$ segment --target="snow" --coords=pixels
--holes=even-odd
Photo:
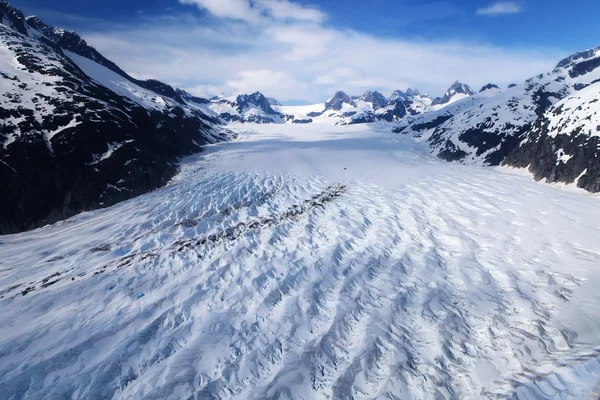
[[[430,106],[431,111],[436,111],[441,109],[447,106],[457,102],[463,99],[470,97],[471,96],[465,93],[457,93],[453,95],[452,96],[448,102],[443,104],[433,105]]]
[[[587,87],[567,97],[559,102],[547,113],[550,122],[548,128],[550,136],[555,136],[560,133],[567,134],[581,133],[590,136],[600,136],[600,101],[599,84],[594,84]]]
[[[127,140],[122,143],[107,143],[107,150],[105,153],[93,156],[94,160],[90,163],[87,165],[95,165],[111,157],[115,151],[116,151],[120,148],[125,144],[127,143],[131,143],[135,140]]]
[[[283,114],[303,116],[306,117],[308,113],[315,112],[322,112],[325,107],[325,103],[318,103],[318,104],[295,106],[272,106],[273,109]]]
[[[169,109],[169,104],[164,98],[149,90],[143,88],[137,85],[113,71],[99,64],[94,61],[74,53],[67,50],[63,50],[66,56],[68,57],[88,76],[117,94],[126,97],[145,108],[163,111]]]
[[[180,173],[167,187],[104,210],[83,213],[63,222],[25,233],[0,237],[0,393],[0,398],[228,398],[236,399],[385,398],[529,398],[589,396],[600,381],[600,291],[599,195],[562,190],[500,169],[446,163],[429,156],[427,147],[404,135],[391,135],[381,125],[339,126],[316,124],[235,125],[239,141],[209,146],[203,154],[183,160]]]

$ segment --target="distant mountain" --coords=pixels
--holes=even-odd
[[[380,93],[376,91],[367,90],[359,99],[363,101],[372,104],[372,108],[375,110],[379,108],[386,107],[389,103],[388,99]]]
[[[489,83],[489,84],[484,85],[480,90],[479,93],[486,91],[486,90],[499,89],[499,87],[497,85]]]
[[[211,100],[208,104],[208,108],[214,112],[222,119],[228,122],[242,122],[271,123],[282,122],[281,115],[271,107],[269,100],[261,92],[256,92],[251,94],[247,94],[230,97],[218,97]]]
[[[463,83],[456,81],[446,92],[443,97],[439,97],[434,99],[431,106],[444,106],[450,104],[466,97],[474,95],[475,93],[469,86]]]
[[[143,81],[134,79],[104,57],[76,34],[49,26],[36,17],[25,18],[22,13],[4,0],[0,0],[0,85],[3,91],[0,101],[0,175],[3,188],[0,194],[0,233],[17,232],[60,220],[82,211],[108,206],[164,185],[175,174],[177,158],[200,151],[203,144],[224,139],[224,131],[219,125],[219,120],[209,116],[190,98],[166,84],[155,80]]]
[[[281,104],[275,99],[270,97],[266,99],[268,100],[268,101],[271,106],[281,106]]]
[[[537,179],[545,179],[550,182],[574,183],[580,187],[593,192],[600,192],[600,47],[574,54],[558,63],[553,71],[531,78],[521,85],[513,85],[505,91],[486,90],[474,96],[465,91],[463,98],[436,111],[406,118],[399,122],[394,132],[413,135],[416,140],[428,143],[434,154],[445,160],[488,165],[505,165],[529,169]]]
[[[268,123],[309,123],[313,120],[305,116],[282,113],[272,107],[279,108],[283,107],[275,99],[266,97],[259,92],[228,97],[220,96],[210,99],[205,105],[207,112],[211,112],[225,123],[257,123],[261,124]]]
[[[353,107],[357,107],[356,106],[355,100],[351,99],[347,94],[342,91],[337,91],[334,95],[330,100],[325,103],[325,107],[324,111],[341,111],[345,104]]]

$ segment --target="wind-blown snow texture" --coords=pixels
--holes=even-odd
[[[560,189],[497,169],[442,163],[406,136],[393,136],[376,126],[338,127],[315,125],[250,125],[239,128],[240,141],[212,146],[202,157],[188,159],[173,182],[167,187],[107,209],[89,212],[32,232],[1,237],[0,256],[0,398],[225,398],[248,399],[352,398],[359,399],[394,398],[586,398],[600,379],[600,291],[599,197],[584,192]]]

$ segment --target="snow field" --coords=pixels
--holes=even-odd
[[[540,398],[584,396],[592,391],[598,378],[600,253],[598,196],[560,189],[500,170],[441,163],[411,141],[370,127],[268,125],[236,128],[239,141],[212,146],[203,154],[184,161],[180,174],[167,187],[108,209],[85,213],[63,222],[34,231],[0,238],[0,385],[0,398],[233,398],[237,399],[294,398],[494,398],[501,397]]]

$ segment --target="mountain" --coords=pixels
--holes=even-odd
[[[202,144],[224,139],[226,133],[219,125],[219,120],[209,116],[199,107],[170,86],[155,80],[145,81],[135,80],[91,47],[75,33],[51,27],[35,17],[25,18],[22,13],[5,1],[0,0],[0,86],[3,92],[0,101],[0,177],[4,187],[0,196],[0,233],[17,232],[57,221],[83,211],[106,207],[165,185],[176,172],[177,158],[201,151]]]
[[[533,125],[533,129],[526,134],[518,146],[505,160],[506,165],[529,169],[537,180],[544,179],[548,182],[576,183],[578,187],[594,192],[600,192],[600,46],[593,49],[575,54],[561,61],[553,72],[559,80],[562,76],[569,84],[568,88],[569,94],[550,107]]]
[[[480,90],[479,93],[483,92],[483,91],[495,89],[499,89],[499,87],[497,85],[489,83],[489,84],[484,85]]]
[[[389,98],[389,100],[394,100],[399,99],[406,100],[419,96],[424,96],[428,97],[426,94],[422,95],[420,91],[416,89],[413,89],[409,88],[405,91],[399,90],[395,90]]]
[[[466,97],[474,95],[475,93],[469,86],[463,83],[456,81],[446,92],[443,97],[435,98],[432,102],[432,106],[444,106],[455,102]]]
[[[268,100],[268,101],[271,106],[282,106],[282,104],[281,104],[275,99],[271,97],[270,97],[266,99]]]
[[[273,109],[269,100],[264,95],[259,92],[250,94],[246,94],[230,97],[218,97],[210,100],[207,107],[214,112],[222,119],[227,122],[240,122],[271,123],[282,122],[281,114]]]
[[[387,98],[377,91],[367,90],[359,99],[370,104],[371,102],[373,110],[387,106],[389,102]]]
[[[495,89],[468,96],[436,111],[406,118],[396,125],[395,132],[412,135],[417,141],[428,143],[432,152],[442,159],[472,164],[491,165],[504,165],[529,169],[537,179],[545,179],[550,182],[574,183],[581,188],[594,192],[600,191],[600,149],[599,145],[600,127],[600,47],[577,53],[559,62],[554,70],[529,79],[524,84],[513,86],[503,91]]]
[[[291,123],[300,124],[311,123],[317,120],[327,121],[334,124],[344,125],[376,122],[381,121],[396,122],[408,115],[415,115],[430,111],[431,99],[428,95],[422,94],[417,90],[409,89],[405,92],[395,91],[389,99],[378,91],[368,90],[360,96],[350,96],[342,91],[338,91],[325,103],[303,106],[282,106],[276,99],[265,96],[258,92],[230,97],[222,96],[213,97],[209,100],[196,98],[192,100],[189,94],[183,91],[178,91],[179,95],[187,101],[193,101],[208,114],[221,120],[223,124],[232,123]]]
[[[323,112],[330,111],[341,111],[345,104],[356,108],[356,104],[354,100],[350,98],[347,94],[342,91],[337,91],[334,95],[330,100],[325,103],[325,107]]]
[[[245,94],[229,97],[219,96],[206,101],[205,108],[208,113],[212,113],[224,123],[286,123],[286,122],[299,124],[312,122],[312,119],[306,116],[287,114],[279,111],[283,106],[273,98],[267,98],[261,92],[256,92],[251,94]]]
[[[401,100],[409,115],[417,115],[422,113],[431,111],[432,99],[427,94],[423,94],[418,90],[409,88],[404,92],[400,90],[397,90],[393,92],[389,99],[390,101]]]

